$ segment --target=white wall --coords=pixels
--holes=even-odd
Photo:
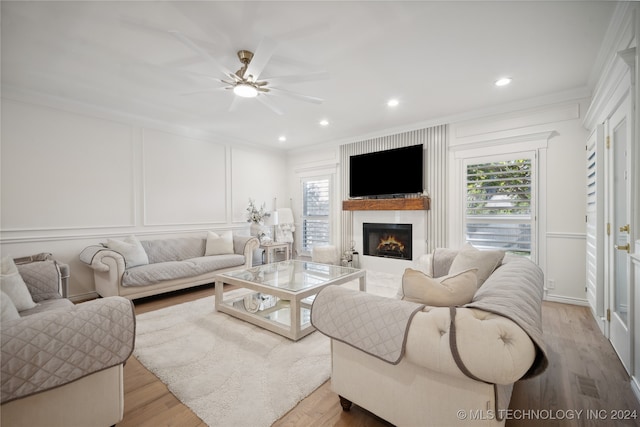
[[[480,151],[484,154],[531,150],[537,151],[540,183],[538,214],[538,247],[537,262],[545,272],[545,299],[578,304],[586,304],[585,249],[586,242],[585,227],[585,143],[589,133],[582,125],[582,117],[588,105],[588,100],[577,100],[524,111],[518,111],[471,121],[452,124],[450,142],[450,209],[452,213],[450,225],[450,246],[458,246],[464,243],[462,228],[463,202],[462,171],[458,163],[466,152]],[[549,289],[550,283],[555,289]]]
[[[332,175],[334,191],[332,230],[337,233],[341,212],[338,169],[339,146],[323,147],[286,153],[263,151],[207,138],[187,136],[183,133],[11,99],[2,99],[2,231],[0,247],[4,255],[21,256],[42,251],[51,252],[72,267],[71,296],[90,296],[94,289],[91,270],[78,260],[78,253],[88,245],[104,241],[106,237],[133,234],[151,238],[167,234],[196,234],[208,229],[235,229],[245,233],[248,227],[244,215],[249,197],[268,207],[293,207],[298,225],[300,217],[300,178],[309,176]],[[548,134],[544,179],[548,182],[544,208],[545,231],[541,241],[545,249],[539,260],[545,271],[545,278],[555,281],[555,289],[547,291],[547,298],[566,302],[583,303],[585,278],[584,191],[584,146],[588,132],[581,126],[581,116],[585,110],[585,100],[451,124],[450,148],[462,149],[497,141],[519,144],[530,135]],[[452,196],[450,202],[449,246],[460,245],[462,228],[455,218],[461,218],[460,200]],[[449,188],[453,194],[455,168],[450,167]]]
[[[2,255],[21,256],[47,251],[71,266],[70,295],[78,299],[95,296],[92,271],[77,258],[81,250],[88,245],[104,242],[106,238],[135,234],[143,238],[153,238],[165,235],[203,235],[204,230],[232,229],[240,233],[248,233],[245,211],[249,197],[271,209],[275,198],[287,198],[285,155],[281,152],[270,152],[220,141],[210,137],[193,137],[186,132],[161,126],[155,127],[102,114],[87,113],[73,108],[4,97],[2,101],[1,218],[0,248]]]

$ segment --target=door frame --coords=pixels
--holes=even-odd
[[[611,343],[628,373],[632,374],[634,356],[633,352],[634,292],[630,253],[626,256],[627,294],[628,315],[625,323],[617,316],[615,305],[616,275],[616,255],[620,254],[616,246],[617,225],[614,217],[615,198],[614,182],[615,154],[621,149],[616,143],[613,136],[614,130],[622,121],[626,120],[627,134],[625,145],[627,178],[625,215],[631,230],[628,237],[628,243],[631,248],[629,252],[633,251],[633,238],[636,225],[633,214],[635,204],[634,189],[634,173],[632,162],[635,157],[633,146],[634,136],[634,122],[632,101],[629,90],[621,99],[605,122],[606,148],[606,170],[605,174],[607,183],[605,187],[607,239],[605,282],[605,303],[606,313],[605,334]]]

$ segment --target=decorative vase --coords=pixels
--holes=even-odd
[[[258,223],[252,222],[250,228],[250,233],[252,236],[256,236],[259,240],[261,244],[264,243],[269,243],[271,240],[270,231],[270,227],[266,226],[262,223]]]
[[[250,234],[259,238],[262,231],[262,226],[260,223],[252,222],[250,226]]]

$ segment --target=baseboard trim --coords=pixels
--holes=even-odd
[[[631,384],[631,388],[635,397],[638,402],[640,402],[640,385],[638,382],[638,378],[634,376],[631,376],[630,382]]]
[[[588,300],[580,298],[569,297],[554,295],[545,295],[543,299],[546,301],[555,302],[574,305],[583,306],[589,306]]]

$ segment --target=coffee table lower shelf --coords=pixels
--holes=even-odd
[[[300,314],[299,321],[299,329],[294,326],[296,325],[295,318],[292,323],[291,301],[277,298],[273,296],[268,296],[277,300],[274,305],[257,311],[248,311],[245,307],[245,297],[251,297],[258,298],[268,295],[254,292],[238,297],[223,300],[222,303],[217,305],[217,310],[223,312],[281,335],[293,340],[298,340],[309,334],[315,330],[310,321],[311,311],[311,307],[315,294],[299,302],[299,310]]]

